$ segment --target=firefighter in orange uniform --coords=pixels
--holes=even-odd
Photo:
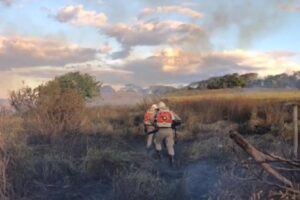
[[[157,128],[155,126],[154,120],[155,120],[157,112],[158,112],[158,106],[155,104],[153,104],[150,109],[146,111],[144,118],[144,125],[145,133],[147,134],[147,138],[146,147],[148,151],[151,147],[153,142],[154,133],[155,135]]]
[[[161,156],[162,144],[163,140],[165,140],[168,153],[171,167],[174,163],[174,155],[175,157],[174,145],[175,133],[174,135],[173,125],[174,121],[181,121],[181,119],[173,112],[168,108],[164,102],[160,102],[158,105],[159,110],[156,117],[156,124],[158,128],[158,132],[156,134],[154,141],[156,150],[159,157]]]

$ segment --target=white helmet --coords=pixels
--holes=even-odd
[[[153,104],[150,109],[153,110],[157,110],[158,108],[157,104]]]
[[[158,108],[161,109],[166,109],[167,107],[165,103],[161,101],[160,101],[158,105]]]

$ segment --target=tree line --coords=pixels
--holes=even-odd
[[[191,83],[188,87],[188,89],[215,89],[238,88],[251,88],[255,87],[264,88],[272,88],[295,89],[300,89],[300,70],[289,75],[289,74],[284,73],[276,75],[270,75],[264,78],[260,78],[257,73],[252,73],[240,74],[236,73],[232,74],[227,74],[223,76],[209,78],[209,79],[197,82]]]

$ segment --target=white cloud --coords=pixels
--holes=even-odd
[[[166,6],[162,7],[150,8],[145,8],[141,13],[139,16],[139,18],[143,18],[149,16],[155,15],[158,14],[169,14],[171,13],[183,15],[190,17],[194,19],[199,19],[203,17],[203,14],[190,8],[182,6]]]
[[[170,20],[165,21],[157,22],[147,22],[139,21],[135,23],[130,25],[124,24],[109,25],[102,28],[102,31],[108,36],[114,38],[122,45],[123,49],[121,52],[117,52],[117,55],[113,56],[115,58],[120,58],[127,57],[133,47],[138,46],[156,46],[165,44],[178,45],[183,44],[187,42],[194,41],[199,41],[203,39],[202,43],[199,43],[199,45],[210,46],[209,43],[205,37],[205,33],[202,28],[195,24],[191,24],[178,21]]]
[[[162,83],[166,84],[184,82],[188,83],[214,76],[218,76],[231,73],[243,73],[256,72],[263,76],[296,71],[300,71],[300,64],[292,60],[295,56],[300,54],[285,52],[280,52],[262,53],[240,50],[226,51],[218,52],[200,53],[186,52],[181,49],[177,49],[167,48],[146,59],[138,59],[130,61],[123,68],[133,72],[133,82],[145,85],[156,83]]]
[[[139,46],[157,46],[166,44],[173,45],[180,45],[188,43],[193,43],[197,42],[199,46],[204,46],[206,50],[210,45],[206,34],[204,30],[196,24],[180,21],[173,20],[153,21],[136,20],[130,23],[123,23],[111,24],[107,23],[107,18],[105,14],[85,10],[81,4],[76,6],[68,6],[58,11],[54,16],[57,21],[64,23],[69,23],[80,26],[84,25],[92,27],[99,28],[100,32],[105,35],[116,40],[121,46],[121,50],[116,52],[112,52],[112,58],[115,59],[124,58],[128,57],[134,47]],[[175,6],[168,6],[166,7],[159,7],[155,9],[145,9],[142,14],[143,16],[164,13],[174,13],[186,15],[194,19],[198,19],[202,17],[202,14],[187,7]],[[107,46],[100,49],[100,51],[105,52],[111,51]]]
[[[95,58],[97,50],[88,48],[83,48],[73,44],[69,44],[57,41],[42,40],[30,38],[12,37],[0,37],[0,68],[8,68],[32,66],[51,65],[64,65],[68,63],[75,62],[83,62],[91,60]]]
[[[98,13],[94,11],[86,11],[82,5],[77,5],[75,6],[71,5],[66,7],[65,7],[58,11],[58,13],[54,16],[57,21],[64,23],[70,23],[77,26],[85,26],[100,27],[106,24],[107,20],[107,16],[103,13]]]

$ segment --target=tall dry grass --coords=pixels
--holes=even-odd
[[[95,134],[110,136],[139,135],[143,132],[143,124],[142,126],[144,111],[136,107],[116,106],[104,106],[106,107],[91,108],[87,109],[87,121],[84,128],[84,133]]]
[[[290,122],[291,120],[290,107],[286,106],[286,102],[300,102],[300,91],[283,91],[273,92],[269,91],[251,92],[247,92],[232,90],[219,90],[217,91],[204,91],[200,92],[191,91],[190,93],[184,92],[186,93],[169,96],[163,99],[170,107],[181,116],[185,125],[185,134],[191,136],[200,132],[199,124],[210,124],[222,120],[230,121],[241,125],[241,131],[250,133],[259,127],[261,131],[274,130],[280,131],[284,125],[285,122]]]
[[[1,108],[0,113],[0,199],[15,199],[21,196],[18,195],[26,193],[26,184],[28,184],[26,178],[26,172],[28,168],[28,163],[30,162],[29,155],[29,148],[26,147],[25,143],[25,139],[23,136],[23,130],[24,132],[23,123],[24,121],[21,117],[17,116],[9,110],[5,108]]]
[[[25,115],[21,115],[4,110],[0,112],[0,199],[12,199],[29,198],[38,195],[45,200],[53,185],[62,188],[77,187],[88,183],[92,184],[96,181],[112,184],[116,199],[122,198],[123,190],[127,188],[126,198],[140,199],[153,194],[152,190],[164,195],[160,187],[165,186],[165,181],[152,173],[155,171],[144,155],[137,153],[134,145],[131,140],[137,136],[144,137],[143,128],[143,114],[152,103],[158,103],[161,99],[182,118],[184,125],[180,133],[182,139],[193,139],[202,134],[204,125],[214,124],[217,126],[222,125],[220,132],[224,132],[226,123],[216,123],[220,121],[231,122],[237,124],[241,130],[249,134],[258,133],[258,128],[267,128],[267,131],[281,131],[280,127],[284,124],[291,121],[289,108],[284,105],[286,101],[300,101],[299,93],[279,93],[265,94],[259,93],[245,94],[217,92],[213,92],[199,95],[173,96],[145,101],[134,107],[114,107],[110,106],[91,108],[84,107],[84,103],[71,92],[58,95],[54,92],[51,96],[35,103],[35,108]],[[216,143],[223,144],[223,140],[218,138],[196,141],[190,145],[191,148],[186,151],[191,160],[196,160],[212,156],[216,157],[226,155],[228,151],[226,147],[219,147],[225,154],[219,154],[219,150],[214,149]],[[50,142],[37,142],[37,135],[56,137]],[[144,140],[138,140],[142,146]],[[81,196],[80,191],[75,190],[69,190],[78,192]]]
[[[176,95],[146,100],[142,102],[134,107],[117,107],[109,106],[89,109],[88,114],[88,120],[86,132],[91,133],[100,133],[104,135],[143,135],[142,121],[144,113],[153,103],[157,103],[162,100],[174,111],[181,117],[184,124],[181,133],[182,138],[186,139],[190,139],[202,132],[203,125],[208,124],[215,124],[219,121],[226,121],[238,124],[241,132],[248,134],[264,133],[273,131],[274,133],[284,131],[285,123],[291,123],[291,108],[285,105],[288,102],[300,102],[300,92],[294,91],[284,91],[272,92],[268,91],[254,92],[248,92],[228,90],[220,90],[216,91],[193,92]]]
[[[0,199],[7,200],[5,199],[9,199],[11,190],[11,184],[9,180],[8,171],[9,166],[10,162],[10,156],[8,155],[7,148],[5,144],[5,142],[1,137],[0,139],[0,178]]]

